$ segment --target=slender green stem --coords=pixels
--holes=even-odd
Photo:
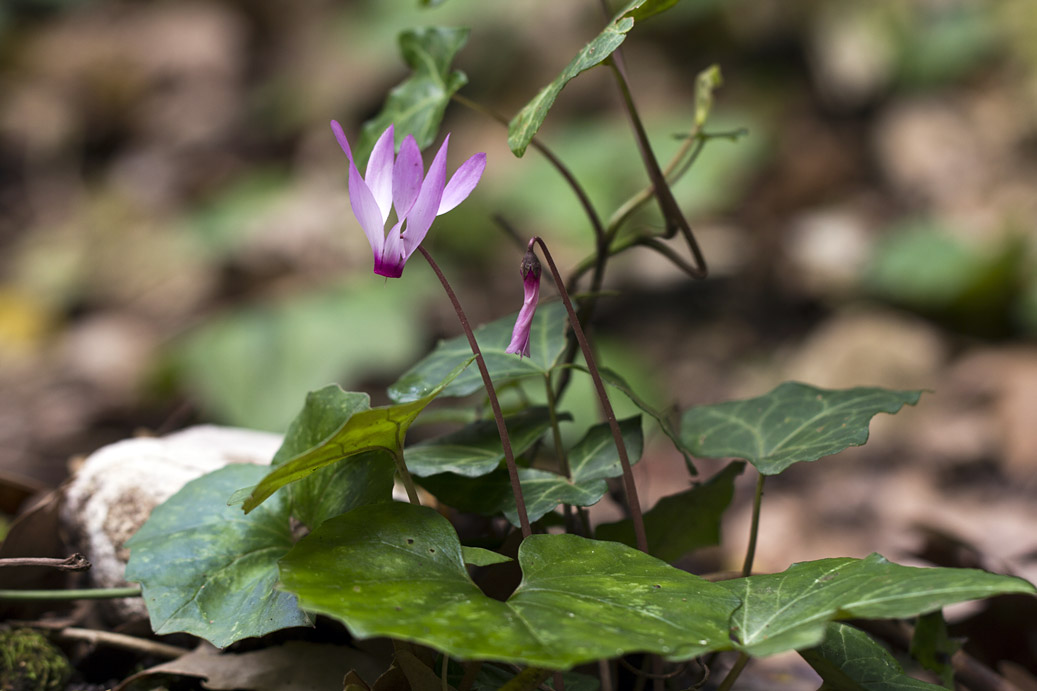
[[[580,346],[617,448],[623,473],[624,486],[627,502],[634,528],[638,548],[647,554],[648,548],[642,513],[630,462],[618,423],[603,383],[589,342],[581,326],[561,276],[546,243],[539,236],[534,236],[533,241],[540,246],[549,267],[569,316],[570,324],[576,339]]]
[[[393,455],[397,471],[405,487],[410,503],[416,505],[420,505],[420,499],[418,494],[412,477],[405,463],[402,451],[396,450]]]
[[[500,437],[522,532],[523,538],[528,537],[532,534],[510,439],[497,396],[482,354],[471,327],[457,297],[445,276],[426,249],[419,245],[418,249],[424,257],[442,284],[454,308],[475,357],[489,399]]]
[[[749,661],[749,657],[744,653],[740,653],[736,661],[717,689],[717,691],[730,691],[738,677],[741,673]]]
[[[0,590],[0,600],[92,600],[137,597],[141,597],[141,588],[136,586],[131,587],[84,589],[50,590]]]
[[[760,472],[757,481],[753,505],[749,542],[742,570],[742,576],[747,577],[751,575],[756,548],[758,535],[760,514],[765,480],[765,476]]]
[[[444,652],[441,670],[441,691],[448,691],[449,687],[448,678],[448,668],[450,657]]]

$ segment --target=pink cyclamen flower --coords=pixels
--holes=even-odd
[[[520,272],[523,278],[524,292],[524,299],[514,327],[511,341],[505,352],[517,354],[521,357],[530,357],[530,334],[532,322],[538,302],[541,272],[541,264],[532,249],[533,241],[531,241],[520,267]]]
[[[409,135],[403,140],[398,155],[394,155],[394,129],[391,124],[376,142],[372,150],[364,178],[360,175],[343,129],[337,121],[331,121],[331,127],[340,146],[349,159],[349,197],[354,214],[365,232],[374,256],[374,273],[387,277],[400,277],[406,262],[425,237],[435,217],[451,210],[467,198],[481,178],[486,162],[485,153],[476,154],[463,163],[447,183],[446,178],[446,163],[449,135],[445,139],[425,175],[421,153],[413,136]],[[396,222],[386,235],[385,225],[393,208],[396,213]]]

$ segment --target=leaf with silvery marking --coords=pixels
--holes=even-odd
[[[329,429],[339,422],[331,434],[316,445],[288,460],[282,460],[253,488],[244,502],[243,509],[246,514],[262,503],[281,487],[304,479],[314,472],[331,464],[374,451],[383,451],[390,454],[402,453],[406,431],[423,409],[437,397],[475,358],[470,357],[457,365],[433,388],[412,402],[374,408],[366,407],[358,410],[352,397],[336,414],[333,410],[331,416],[340,415],[330,422],[321,423]]]
[[[558,76],[529,101],[508,124],[508,146],[516,156],[521,157],[543,122],[557,97],[566,84],[581,73],[605,61],[621,45],[636,22],[670,8],[678,0],[633,0],[621,9],[598,35],[582,48]]]
[[[222,648],[242,638],[258,637],[283,628],[313,624],[310,616],[298,608],[295,595],[273,588],[278,578],[278,560],[292,548],[293,540],[286,497],[279,496],[245,517],[237,507],[227,506],[225,499],[233,489],[258,480],[269,470],[264,465],[232,464],[189,482],[166,502],[156,507],[142,528],[125,544],[131,551],[125,578],[141,584],[152,627],[157,634],[188,632]]]
[[[396,502],[366,506],[330,520],[302,540],[280,561],[282,586],[299,596],[303,608],[341,620],[357,638],[385,636],[424,644],[462,660],[492,660],[559,669],[635,651],[655,652],[675,661],[730,646],[727,625],[738,599],[719,586],[621,544],[595,541],[572,535],[534,535],[524,540],[517,555],[524,579],[506,603],[488,597],[469,579],[456,533],[448,520],[429,508]]]
[[[720,529],[721,519],[733,496],[735,479],[745,468],[744,462],[734,461],[707,481],[682,492],[662,497],[643,517],[650,554],[668,562],[674,562],[682,556],[698,548],[720,544]],[[621,542],[631,546],[637,545],[632,522],[627,519],[619,522],[599,525],[595,532],[595,539]]]
[[[471,477],[488,474],[497,468],[504,459],[504,455],[496,422],[492,419],[477,421],[457,431],[407,447],[403,453],[409,471],[415,476],[422,477],[445,472]],[[550,416],[547,407],[534,407],[505,418],[513,453],[518,456],[535,443],[550,427]],[[570,419],[570,415],[562,413],[560,419]]]
[[[492,381],[497,385],[531,376],[546,376],[560,359],[565,346],[566,310],[559,301],[540,305],[534,317],[530,334],[530,357],[521,357],[505,352],[510,342],[515,319],[514,313],[478,328],[473,331]],[[410,402],[421,396],[461,362],[471,358],[471,349],[466,337],[462,335],[451,339],[439,341],[433,351],[403,374],[388,390],[389,398],[398,403]],[[474,368],[461,374],[444,389],[442,396],[466,396],[484,388],[480,372]]]
[[[398,40],[401,53],[412,73],[402,82],[391,90],[380,113],[363,124],[360,140],[354,151],[358,167],[367,160],[376,140],[390,125],[394,125],[395,143],[397,149],[407,134],[413,135],[420,149],[425,149],[435,141],[446,108],[455,92],[467,83],[467,76],[459,70],[451,70],[450,65],[467,40],[470,29],[465,28],[429,26],[404,30],[399,35]]]
[[[731,635],[735,648],[756,657],[815,646],[823,641],[826,624],[831,620],[857,618],[870,619],[905,618],[934,611],[950,604],[1008,593],[1035,593],[1037,588],[1022,579],[970,569],[908,567],[889,562],[877,553],[864,559],[836,558],[795,564],[782,573],[752,576],[718,583],[743,601],[732,617]]]
[[[532,468],[518,468],[528,519],[533,523],[563,503],[580,506],[589,506],[598,502],[607,491],[606,478],[619,477],[622,473],[618,452],[606,422],[593,427],[568,453],[572,479],[550,471]],[[420,484],[444,503],[457,509],[489,515],[503,513],[513,525],[519,525],[517,508],[506,469],[502,468],[492,473],[478,478],[467,478],[448,473],[422,478]],[[622,437],[632,464],[641,459],[643,440],[640,415],[619,422]]]
[[[800,651],[801,655],[822,678],[824,682],[823,689],[834,691],[937,691],[945,687],[921,681],[907,675],[896,658],[864,632],[845,624],[829,623],[826,628],[824,643],[816,647]]]
[[[920,399],[921,391],[901,391],[864,387],[842,390],[826,390],[795,382],[784,382],[765,396],[696,407],[683,412],[680,437],[696,457],[720,458],[733,457],[748,460],[764,475],[778,474],[794,463],[812,461],[867,442],[870,419],[880,412],[895,414],[904,404],[913,405]]]

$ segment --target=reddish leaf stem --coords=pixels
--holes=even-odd
[[[492,409],[501,441],[521,528],[523,538],[531,536],[531,528],[526,509],[510,439],[498,400],[482,354],[469,322],[457,297],[445,276],[426,249],[419,245],[418,249],[425,258],[443,286],[454,308],[475,357]]]
[[[616,417],[608,397],[588,340],[581,326],[561,276],[545,243],[539,236],[534,236],[533,241],[539,245],[544,255],[569,316],[571,328],[581,348],[617,448],[622,468],[625,493],[634,528],[638,550],[648,553],[648,547],[641,508],[629,458]]]

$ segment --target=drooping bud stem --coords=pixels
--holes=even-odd
[[[638,549],[647,553],[648,547],[641,508],[629,458],[616,417],[608,397],[588,340],[582,328],[561,276],[545,243],[539,236],[534,236],[530,244],[538,244],[544,255],[569,316],[570,325],[581,348],[617,448],[623,473],[625,494],[633,525]]]
[[[523,304],[516,320],[511,341],[505,352],[530,357],[530,333],[533,319],[539,298],[541,265],[533,250],[533,241],[531,240],[520,266],[520,272],[523,278],[524,294]]]
[[[501,441],[520,524],[523,538],[531,536],[531,527],[526,509],[510,439],[497,396],[482,354],[470,325],[457,297],[443,273],[425,248],[419,245],[417,249],[425,258],[443,286],[454,308],[475,357],[494,416]]]

